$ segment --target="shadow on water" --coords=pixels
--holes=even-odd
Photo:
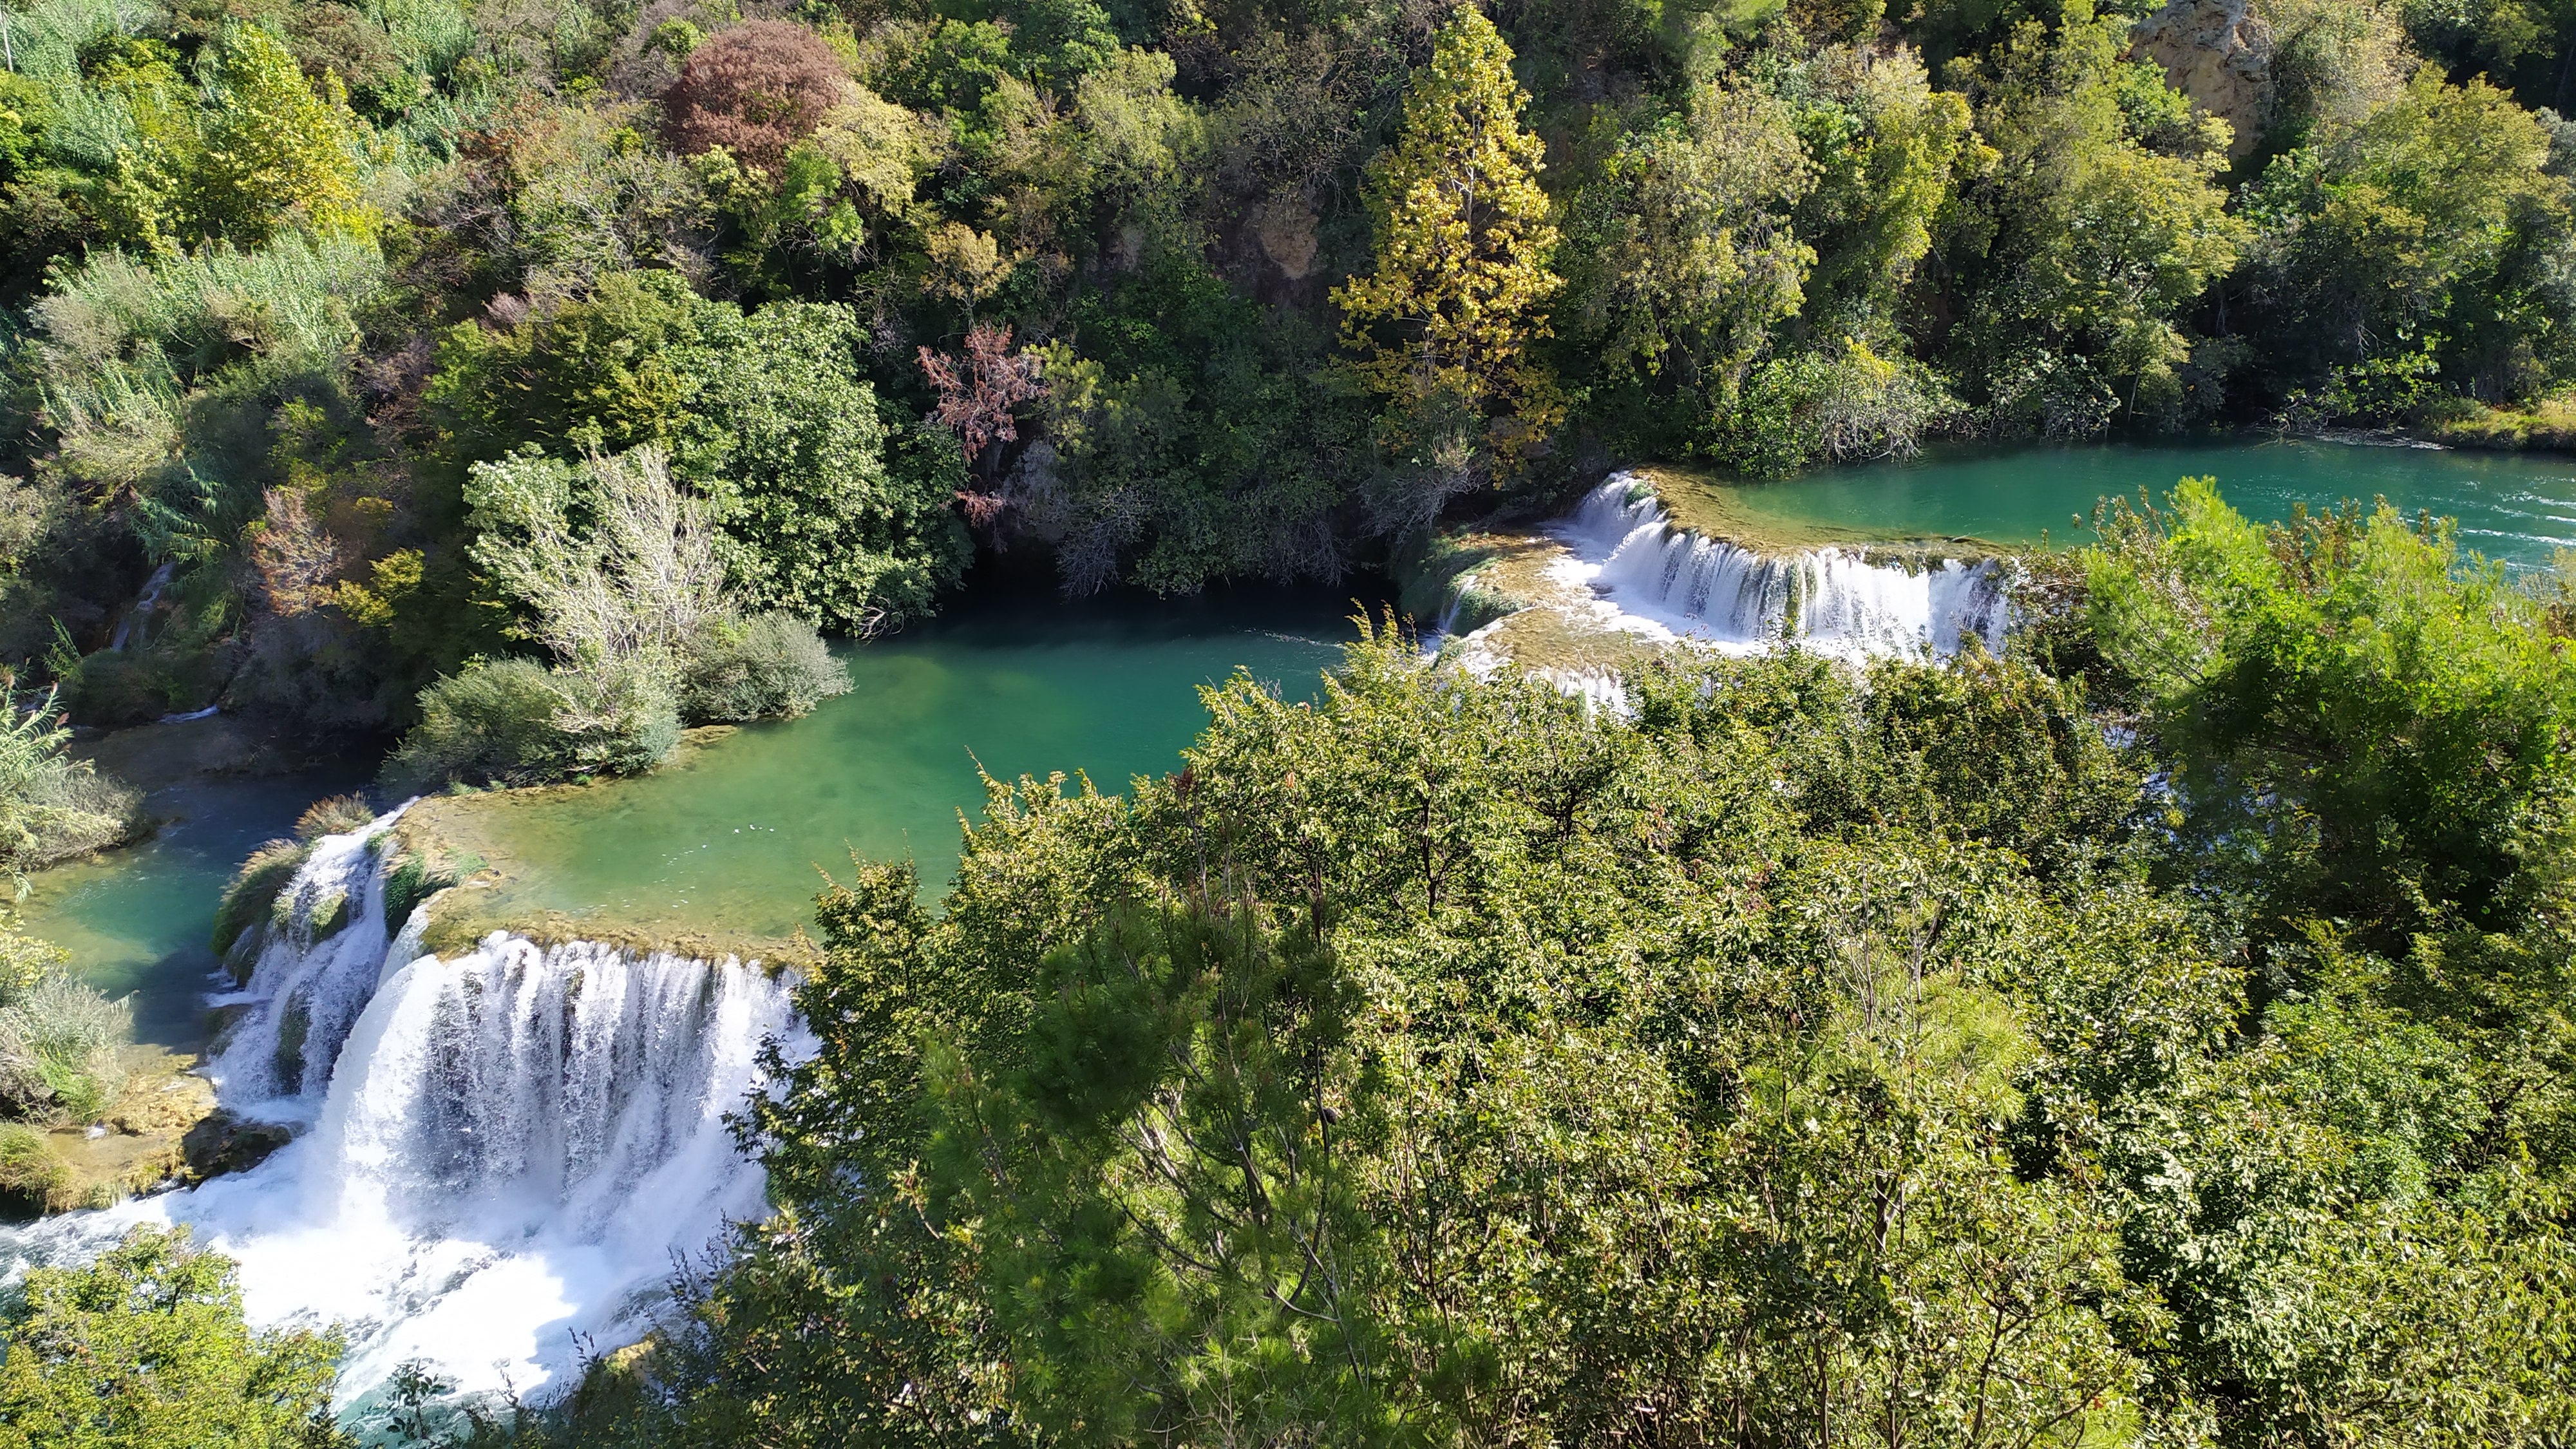
[[[317,798],[364,787],[369,774],[361,763],[255,778],[183,779],[147,793],[144,809],[162,823],[150,839],[133,847],[37,874],[21,907],[25,929],[67,950],[86,978],[113,997],[133,993],[135,1034],[140,1042],[187,1053],[203,1045],[205,1014],[201,998],[218,963],[210,944],[215,906],[224,885],[244,857],[263,841],[291,834],[297,816]]]

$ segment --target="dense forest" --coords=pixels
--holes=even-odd
[[[1632,678],[1624,714],[1513,675],[1481,682],[1375,626],[1311,701],[1239,677],[1207,693],[1213,721],[1173,774],[1110,797],[1063,778],[998,782],[935,914],[911,865],[854,861],[818,902],[823,958],[797,989],[814,1041],[740,1119],[776,1212],[679,1274],[656,1331],[542,1405],[442,1404],[434,1374],[403,1375],[357,1427],[410,1442],[536,1446],[1251,1445],[2565,1445],[2576,1429],[2576,596],[2464,567],[2446,528],[2353,509],[2268,529],[2235,515],[2204,479],[2160,511],[2107,513],[2101,543],[2056,561],[2012,655],[1849,666],[1808,654],[1671,659]],[[222,1258],[148,1230],[88,1268],[38,1268],[5,1320],[0,1446],[330,1445],[331,1334],[306,1324],[252,1334]]]
[[[2068,438],[2274,420],[2557,437],[2576,360],[2569,96],[2576,12],[2538,1],[2076,3],[1563,4],[1282,6],[1027,0],[991,7],[861,3],[758,14],[707,4],[52,0],[0,15],[0,241],[8,432],[0,472],[0,660],[83,723],[110,726],[218,705],[304,736],[415,737],[396,765],[410,779],[527,780],[649,765],[686,724],[793,712],[837,685],[810,636],[892,629],[932,611],[979,551],[1051,563],[1068,591],[1340,576],[1452,511],[1555,498],[1619,460],[1699,461],[1764,474],[1956,436]]]
[[[2077,548],[2024,560],[2011,649],[1941,660],[1672,654],[1601,708],[1509,671],[1476,680],[1375,618],[1311,700],[1237,677],[1176,772],[1112,797],[1062,778],[998,782],[935,909],[912,866],[853,860],[826,892],[798,1006],[816,1041],[740,1118],[776,1212],[678,1273],[657,1329],[545,1404],[455,1403],[405,1372],[364,1424],[331,1419],[332,1327],[251,1328],[231,1265],[177,1234],[138,1233],[94,1264],[35,1268],[0,1306],[0,1446],[537,1445],[2533,1445],[2576,1443],[2576,584],[2474,560],[2443,522],[2354,507],[2258,525],[2190,479],[2164,501],[2103,505]],[[824,641],[922,620],[975,569],[1037,565],[1069,592],[1341,577],[1470,512],[1547,509],[1629,459],[1773,474],[1955,438],[2064,439],[2262,424],[2412,428],[2505,443],[2568,437],[2576,359],[2576,10],[2560,0],[1909,1],[1285,4],[1059,0],[742,9],[732,0],[59,0],[0,11],[0,288],[10,433],[0,468],[0,873],[120,839],[136,801],[65,755],[65,721],[111,727],[216,706],[294,738],[386,746],[392,786],[511,784],[650,769],[692,724],[797,716],[851,683]],[[70,1120],[121,1025],[51,949],[0,926],[0,1191],[25,1121]]]

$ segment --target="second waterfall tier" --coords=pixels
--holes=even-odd
[[[2010,621],[2005,569],[1994,560],[1873,558],[1868,550],[1833,546],[1772,555],[1674,526],[1649,486],[1623,473],[1600,485],[1550,531],[1573,556],[1559,568],[1650,631],[1663,631],[1722,647],[1761,648],[1784,642],[1846,656],[1928,650],[1952,654],[1971,636],[1999,653]]]

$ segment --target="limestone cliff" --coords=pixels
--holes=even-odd
[[[2249,0],[2170,0],[2164,7],[2139,22],[2132,36],[2131,55],[2161,64],[2171,85],[2191,98],[2200,109],[2229,122],[2235,131],[2230,155],[2242,157],[2256,145],[2271,99],[2270,63],[2274,46],[2269,26],[2249,10]]]

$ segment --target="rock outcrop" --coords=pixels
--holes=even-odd
[[[2249,0],[2171,0],[2159,10],[2140,21],[2132,34],[2130,55],[2162,65],[2170,84],[2207,113],[2228,121],[2234,131],[2230,157],[2250,154],[2258,140],[2272,99],[2271,60],[2273,45],[2270,27],[2249,9]]]

